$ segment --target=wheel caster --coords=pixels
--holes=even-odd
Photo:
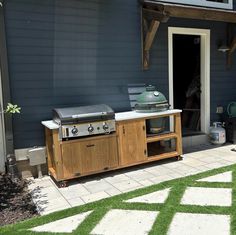
[[[67,181],[62,181],[58,183],[59,188],[64,188],[68,186]]]
[[[179,156],[176,157],[177,162],[178,161],[183,160],[183,157],[179,155]]]

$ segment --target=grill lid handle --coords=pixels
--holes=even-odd
[[[103,116],[107,115],[107,112],[97,112],[95,113],[90,113],[82,114],[78,114],[72,115],[73,120],[74,119],[79,118],[84,118],[89,117],[87,118],[92,117]]]

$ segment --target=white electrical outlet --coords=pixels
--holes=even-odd
[[[221,114],[223,113],[223,107],[222,106],[218,106],[216,109],[216,113]]]

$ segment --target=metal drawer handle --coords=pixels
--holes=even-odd
[[[91,145],[85,145],[88,147],[94,147],[96,145],[93,144],[89,144]]]

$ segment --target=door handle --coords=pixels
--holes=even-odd
[[[125,127],[123,125],[123,134],[125,134]]]
[[[86,147],[94,147],[96,145],[93,144],[89,144],[91,145],[86,145]]]

